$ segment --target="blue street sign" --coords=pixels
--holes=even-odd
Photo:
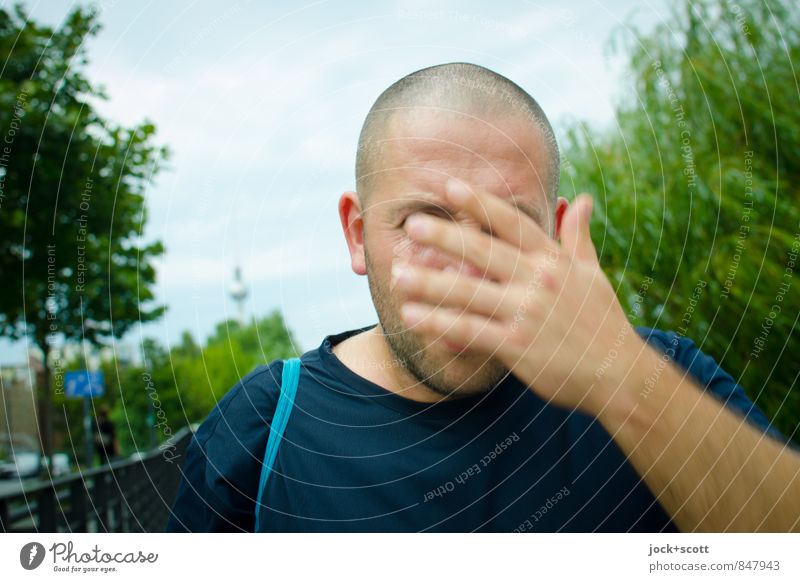
[[[95,371],[81,370],[82,371],[67,372],[65,375],[65,390],[67,397],[75,398],[84,397],[98,397],[104,395],[104,377],[102,372]]]

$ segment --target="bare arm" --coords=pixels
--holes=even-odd
[[[800,531],[800,455],[771,437],[762,433],[711,395],[701,390],[689,375],[670,363],[664,366],[660,356],[643,343],[629,372],[619,379],[617,394],[597,416],[662,505],[682,531]]]
[[[581,194],[564,213],[558,245],[537,223],[497,197],[453,183],[447,184],[450,203],[468,213],[491,234],[431,216],[410,216],[405,227],[411,239],[468,261],[490,277],[479,279],[408,265],[394,275],[396,290],[404,294],[403,321],[431,340],[443,337],[496,358],[548,403],[582,411],[597,417],[677,524],[684,531],[800,531],[800,455],[764,435],[704,391],[673,364],[664,365],[662,358],[635,333],[600,265],[590,234],[591,198]]]

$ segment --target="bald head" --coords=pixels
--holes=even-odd
[[[407,75],[388,87],[378,98],[368,113],[360,134],[356,163],[356,188],[363,203],[379,180],[382,169],[380,162],[387,143],[392,140],[392,129],[405,118],[428,112],[445,117],[477,119],[487,124],[488,129],[497,118],[516,118],[521,123],[529,123],[533,132],[538,132],[538,141],[543,151],[542,156],[533,156],[531,152],[520,151],[531,159],[542,157],[546,161],[543,168],[535,168],[550,201],[555,203],[559,182],[559,152],[551,125],[538,103],[525,91],[511,80],[484,67],[467,63],[450,63],[426,68]]]

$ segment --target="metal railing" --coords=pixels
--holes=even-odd
[[[186,448],[194,432],[186,426],[159,448],[143,455],[140,459],[119,460],[106,465],[48,481],[38,481],[17,491],[0,496],[0,532],[159,532],[164,531],[172,503],[176,495],[181,475],[180,469]]]

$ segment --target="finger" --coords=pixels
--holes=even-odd
[[[553,243],[540,224],[530,216],[508,201],[493,195],[470,188],[465,184],[455,179],[450,179],[447,184],[446,191],[449,201],[457,207],[465,210],[478,221],[495,236],[522,250],[540,250]]]
[[[404,304],[400,310],[405,324],[414,331],[435,340],[442,340],[451,348],[461,348],[486,352],[492,354],[498,351],[508,336],[507,326],[489,318],[468,313],[460,313],[454,310],[433,307],[419,303],[410,302]]]
[[[472,228],[466,228],[453,222],[427,215],[415,214],[408,217],[405,226],[409,238],[420,243],[435,247],[459,259],[472,264],[489,277],[497,280],[508,281],[520,276],[522,271],[521,252],[506,242]]]
[[[568,208],[562,222],[560,234],[561,247],[572,257],[582,260],[597,262],[597,253],[590,234],[590,222],[593,206],[592,196],[584,193],[579,195]]]
[[[406,297],[416,302],[422,302],[440,307],[444,307],[465,309],[470,312],[499,319],[512,317],[516,308],[520,301],[513,298],[517,295],[509,285],[501,286],[488,280],[472,277],[460,273],[413,266],[395,265],[392,271],[393,285],[405,293]]]

